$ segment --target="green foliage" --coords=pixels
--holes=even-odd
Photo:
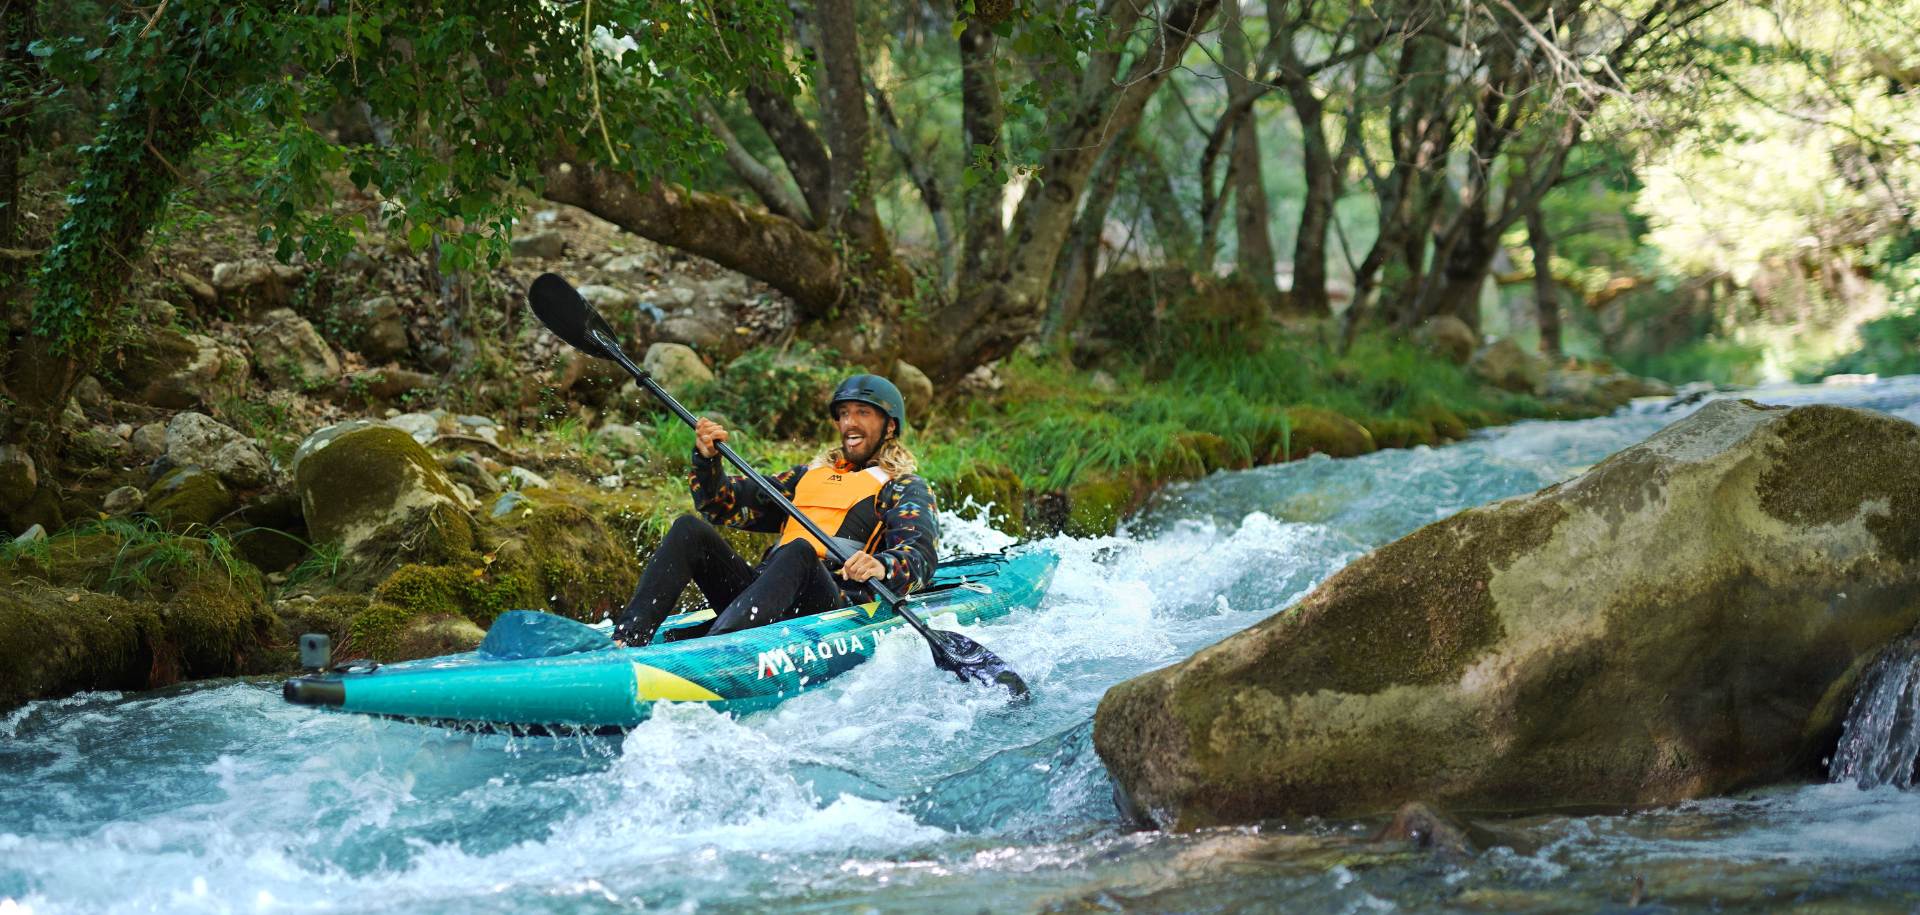
[[[306,433],[299,427],[290,400],[277,392],[270,392],[263,399],[239,396],[223,399],[217,406],[215,417],[248,437],[259,442],[275,462],[282,466],[290,466],[292,457]]]
[[[1884,272],[1893,292],[1892,307],[1885,316],[1863,324],[1859,330],[1861,344],[1858,349],[1835,360],[1801,380],[1832,374],[1858,374],[1873,373],[1883,375],[1920,374],[1920,258],[1908,248],[1920,239],[1920,233],[1909,233],[1887,256],[1900,259]]]
[[[352,247],[357,234],[378,228],[405,239],[417,251],[436,244],[442,270],[499,264],[522,190],[539,187],[541,164],[592,127],[602,142],[581,145],[583,154],[660,176],[698,170],[707,150],[687,94],[723,95],[752,72],[783,73],[780,28],[785,8],[763,0],[713,7],[652,2],[608,3],[587,23],[584,7],[466,2],[428,6],[389,0],[312,8],[301,5],[174,0],[147,16],[123,16],[98,47],[62,37],[41,47],[50,61],[97,65],[119,77],[111,114],[92,143],[80,147],[81,175],[69,193],[69,213],[36,278],[35,330],[67,349],[96,353],[128,270],[200,142],[213,134],[231,137],[241,158],[263,163],[251,190],[262,211],[261,237],[282,258],[336,259]],[[361,104],[387,142],[343,142],[320,131],[325,112]],[[335,210],[335,177],[344,174],[356,189],[382,201],[376,210]]]
[[[1756,384],[1764,380],[1762,366],[1766,354],[1763,346],[1715,337],[1706,337],[1663,353],[1642,355],[1628,354],[1620,358],[1621,367],[1632,373],[1678,383],[1690,381],[1708,381],[1716,384],[1747,385]]]
[[[713,383],[691,393],[695,399],[709,409],[718,410],[739,427],[754,430],[772,438],[810,438],[825,430],[827,400],[836,384],[849,370],[839,364],[839,356],[833,350],[801,341],[786,349],[763,347],[749,351],[729,363]]]

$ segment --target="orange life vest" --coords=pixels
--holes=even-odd
[[[883,469],[875,465],[862,470],[853,470],[848,464],[812,466],[798,481],[792,501],[799,510],[833,538],[855,541],[866,552],[872,553],[879,541],[884,527],[878,513],[876,496],[893,478]],[[817,554],[824,559],[828,554],[826,547],[814,537],[795,519],[789,518],[781,532],[780,546],[798,538],[812,543]]]

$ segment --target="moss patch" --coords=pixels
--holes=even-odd
[[[1066,489],[1067,512],[1064,529],[1069,535],[1079,537],[1105,536],[1114,532],[1119,522],[1134,507],[1138,495],[1134,483],[1128,478],[1105,474],[1092,474],[1074,483]]]
[[[1449,440],[1464,439],[1470,431],[1468,422],[1446,407],[1436,404],[1425,404],[1412,411],[1412,416],[1415,420],[1429,425],[1435,434]]]
[[[952,483],[938,484],[936,496],[943,508],[961,513],[966,517],[976,517],[983,511],[994,528],[1018,537],[1026,536],[1025,506],[1026,494],[1018,474],[1002,465],[974,465]],[[965,506],[970,498],[974,506]]]
[[[1806,525],[1839,524],[1860,515],[1869,499],[1891,499],[1884,511],[1870,515],[1865,523],[1884,551],[1906,563],[1920,559],[1920,487],[1920,426],[1890,417],[1834,406],[1811,406],[1794,409],[1771,426],[1779,440],[1768,452],[1774,463],[1757,482],[1761,508],[1784,522]],[[1835,460],[1845,460],[1847,473],[1830,472]]]
[[[236,506],[235,498],[217,476],[199,468],[190,466],[175,468],[160,479],[146,494],[146,511],[172,531],[183,531],[195,526],[209,526]]]
[[[1431,423],[1412,418],[1378,418],[1367,421],[1364,425],[1379,448],[1407,448],[1423,445],[1439,445],[1440,437]]]
[[[0,662],[12,675],[0,675],[0,706],[63,695],[82,689],[149,689],[190,678],[261,672],[275,667],[273,647],[277,635],[257,570],[234,556],[225,540],[181,536],[125,521],[115,521],[56,536],[39,549],[11,551],[0,562],[0,579],[12,583],[0,600],[0,623],[10,635],[0,643]]]
[[[1350,564],[1295,608],[1252,629],[1271,640],[1261,654],[1270,661],[1243,678],[1282,697],[1323,690],[1364,695],[1403,685],[1425,685],[1453,681],[1503,633],[1489,585],[1495,573],[1519,556],[1545,544],[1567,512],[1549,501],[1466,512],[1427,526]]]
[[[1309,406],[1294,406],[1285,411],[1289,421],[1289,430],[1285,441],[1269,452],[1267,461],[1297,460],[1316,453],[1323,453],[1333,457],[1350,457],[1373,452],[1377,448],[1367,429],[1348,417],[1330,410]]]

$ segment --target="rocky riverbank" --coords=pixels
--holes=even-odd
[[[67,447],[50,465],[16,444],[0,444],[0,572],[19,585],[0,598],[0,623],[8,628],[0,708],[83,689],[157,687],[183,679],[288,670],[299,632],[330,632],[340,654],[393,659],[466,648],[502,609],[538,606],[590,620],[624,597],[663,523],[683,509],[686,436],[609,363],[572,353],[529,318],[520,289],[539,271],[564,272],[625,336],[648,369],[697,408],[721,413],[742,430],[748,456],[770,467],[807,458],[819,439],[817,404],[845,367],[828,349],[795,339],[791,304],[742,277],[631,238],[575,210],[537,213],[506,266],[451,287],[413,255],[370,246],[336,267],[278,265],[248,246],[165,247],[148,267],[105,368],[82,381],[60,422]],[[1323,453],[1340,456],[1447,441],[1515,415],[1592,415],[1666,387],[1575,365],[1555,368],[1501,340],[1482,345],[1465,326],[1426,328],[1415,346],[1375,340],[1344,356],[1326,348],[1324,327],[1278,328],[1207,377],[1182,378],[1181,362],[1131,362],[1125,343],[1078,338],[1079,367],[1021,357],[940,390],[910,365],[884,367],[905,387],[915,421],[910,435],[943,502],[986,512],[1016,534],[1104,534],[1166,481]],[[1290,388],[1235,390],[1253,366],[1297,362],[1303,381]],[[1235,396],[1242,405],[1209,416],[1193,406]]]

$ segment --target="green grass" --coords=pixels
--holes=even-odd
[[[134,599],[173,589],[181,581],[218,574],[229,581],[251,573],[251,567],[237,556],[232,540],[224,534],[195,527],[179,534],[165,529],[149,516],[89,521],[30,544],[9,544],[0,550],[0,564],[33,566],[50,575],[57,566],[68,566],[87,580],[64,584],[83,584],[90,589]]]
[[[1109,369],[1117,383],[1112,393],[1101,394],[1090,385],[1091,375],[1051,361],[1009,361],[1000,368],[1006,387],[996,399],[963,404],[960,413],[932,424],[914,445],[928,477],[951,480],[975,464],[996,464],[1014,469],[1029,488],[1060,489],[1086,473],[1173,466],[1200,459],[1182,435],[1205,432],[1220,436],[1240,460],[1255,460],[1259,442],[1285,441],[1291,431],[1284,410],[1300,405],[1324,408],[1357,420],[1410,417],[1434,408],[1481,415],[1538,415],[1542,407],[1530,398],[1489,391],[1459,368],[1411,345],[1379,336],[1366,336],[1343,357],[1314,337],[1274,340],[1254,352],[1193,353],[1174,360],[1164,380],[1149,380],[1136,365]]]

